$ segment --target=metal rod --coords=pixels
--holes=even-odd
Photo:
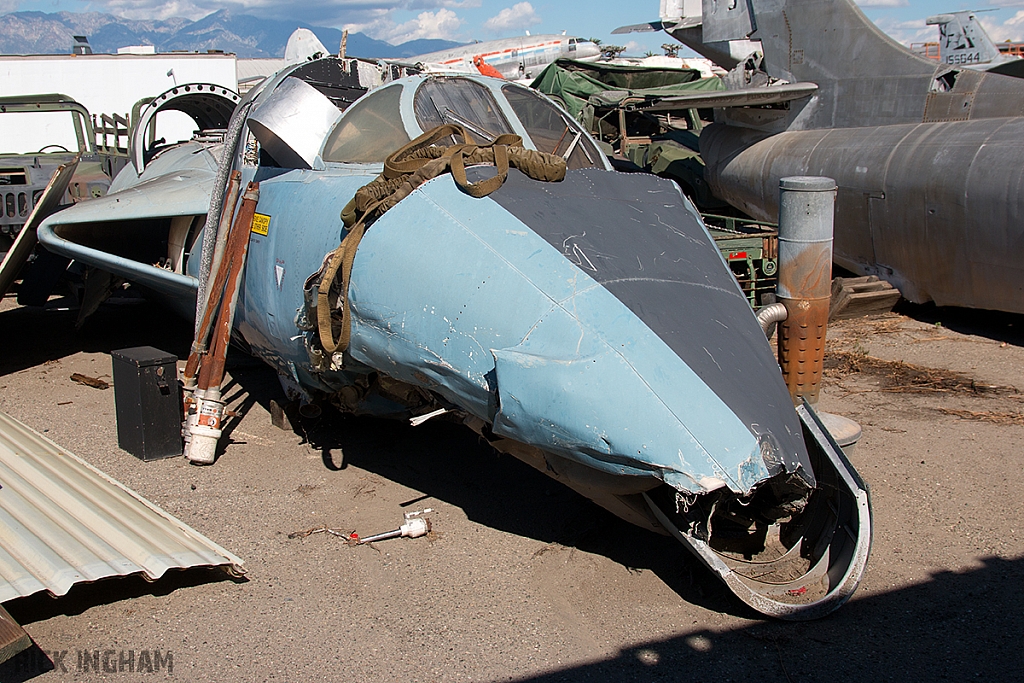
[[[192,385],[189,369],[194,373],[197,364],[199,369],[195,397],[201,397],[193,407],[196,413],[189,412],[185,427],[189,431],[186,458],[196,464],[212,464],[216,458],[216,448],[222,433],[221,427],[225,404],[221,399],[220,387],[223,381],[225,364],[234,316],[242,281],[251,225],[259,196],[259,183],[249,183],[244,195],[241,209],[231,229],[222,263],[217,275],[219,281],[223,273],[224,287],[222,295],[217,288],[210,291],[211,301],[204,314],[204,327],[216,302],[212,301],[213,297],[220,296],[218,317],[213,330],[213,346],[209,354],[203,355],[193,349],[186,370],[186,385]]]
[[[242,132],[247,113],[252,106],[252,100],[240,104],[232,114],[225,136],[206,222],[203,231],[203,242],[200,254],[199,281],[197,296],[196,328],[197,330],[209,297],[208,285],[212,274],[211,269],[217,234],[223,209],[224,193],[233,164],[235,151]],[[155,137],[155,117],[152,122],[150,145]]]
[[[222,258],[219,262],[216,271],[212,273],[212,285],[207,289],[208,301],[204,307],[197,327],[196,334],[183,374],[184,382],[186,389],[192,388],[203,355],[207,352],[208,341],[221,300],[223,291],[227,280],[230,263],[226,262]],[[238,239],[237,234],[242,216],[240,215],[228,232],[227,240],[234,245]],[[248,241],[248,230],[245,235]],[[225,251],[229,250],[226,244]]]
[[[259,183],[249,183],[243,198],[243,204],[229,239],[229,248],[225,254],[228,260],[225,278],[225,287],[216,326],[214,330],[214,346],[200,372],[198,386],[204,390],[212,386],[219,387],[223,379],[226,354],[242,279],[249,240],[249,233],[259,196]]]

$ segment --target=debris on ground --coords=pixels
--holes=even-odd
[[[829,321],[888,312],[900,299],[900,291],[884,280],[880,280],[876,275],[849,278],[837,277],[832,283]]]
[[[77,383],[94,388],[102,390],[108,389],[111,385],[110,383],[102,379],[88,376],[78,373],[73,373],[70,377],[71,380]]]
[[[362,538],[354,529],[348,533],[324,525],[287,534],[289,539],[305,538],[318,533],[327,533],[344,539],[348,546],[368,544],[382,540],[399,537],[418,538],[432,533],[432,526],[430,520],[425,516],[433,511],[430,507],[423,510],[404,514],[405,523],[397,529]]]
[[[532,556],[536,558],[541,556],[548,552],[565,549],[564,545],[557,542],[552,542],[542,547],[534,552]]]
[[[350,545],[354,545],[358,543],[359,537],[355,530],[346,533],[338,529],[331,528],[325,525],[314,527],[306,530],[293,532],[288,534],[288,539],[298,539],[321,533],[325,533],[342,538]]]
[[[427,535],[431,530],[431,524],[429,518],[423,516],[432,512],[432,509],[428,508],[421,511],[412,512],[404,514],[405,522],[397,529],[363,538],[357,540],[355,544],[368,544],[377,541],[399,537],[418,538]]]

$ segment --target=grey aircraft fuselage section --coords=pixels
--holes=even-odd
[[[817,175],[835,178],[839,186],[835,224],[835,261],[847,269],[888,279],[913,301],[1024,313],[1024,171],[1024,80],[940,64],[917,55],[895,43],[870,22],[850,0],[751,0],[756,31],[749,36],[763,42],[765,68],[770,76],[794,82],[814,82],[820,87],[812,96],[773,108],[716,109],[716,123],[704,129],[700,142],[708,182],[716,196],[765,221],[778,217],[778,180],[789,175]]]

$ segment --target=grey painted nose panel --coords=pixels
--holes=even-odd
[[[767,448],[773,450],[791,470],[800,462],[809,473],[800,424],[778,369],[777,362],[747,302],[696,212],[672,182],[649,175],[632,175],[591,169],[569,172],[561,183],[536,183],[512,169],[505,184],[489,197],[510,212],[617,298],[639,318],[701,378]],[[481,175],[488,170],[470,169]]]

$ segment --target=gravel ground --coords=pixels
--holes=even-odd
[[[1023,616],[1024,548],[1024,396],[1011,388],[1024,388],[1024,318],[907,306],[901,313],[837,323],[830,328],[830,367],[819,408],[856,419],[865,432],[851,459],[871,487],[875,527],[874,545],[864,582],[849,604],[821,621],[793,624],[764,620],[746,608],[674,541],[631,527],[513,458],[495,453],[466,429],[435,421],[422,426],[330,415],[283,432],[270,425],[269,401],[282,395],[271,370],[238,354],[229,364],[231,405],[244,414],[231,427],[229,443],[214,467],[192,467],[179,458],[144,463],[117,448],[113,393],[72,383],[70,374],[110,375],[110,350],[148,344],[184,357],[190,341],[188,327],[152,305],[106,304],[76,332],[74,310],[20,308],[9,298],[0,303],[0,408],[103,470],[245,560],[246,580],[234,581],[218,570],[178,571],[152,584],[134,576],[78,586],[60,600],[40,595],[4,604],[31,635],[37,646],[0,667],[0,681],[184,680],[193,681],[645,681],[1024,680]],[[404,511],[432,507],[433,534],[354,548],[325,533],[292,540],[288,534],[324,525],[365,535],[398,527]],[[82,671],[81,653],[130,651],[172,657],[159,671]]]

